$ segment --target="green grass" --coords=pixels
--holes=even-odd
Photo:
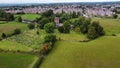
[[[36,14],[25,14],[21,15],[15,15],[15,17],[20,16],[22,17],[22,19],[32,20],[36,20],[35,19],[40,17],[40,15]]]
[[[120,19],[108,19],[104,18],[106,19],[98,18],[93,18],[92,21],[99,21],[100,23],[103,27],[105,31],[106,35],[116,34],[120,34]]]
[[[41,68],[120,68],[120,60],[119,56],[120,58],[119,52],[120,54],[120,36],[118,35],[118,36],[114,37],[116,36],[105,36],[89,42],[83,43],[85,42],[80,42],[70,41],[72,39],[68,39],[69,41],[58,41],[55,46],[51,53],[48,55],[40,67]],[[75,37],[76,37],[75,35],[70,38]],[[82,37],[80,34],[81,37],[78,37],[82,39],[81,36]]]
[[[31,66],[38,57],[37,57],[33,55],[23,54],[9,53],[0,53],[0,68],[29,68],[27,67],[32,68],[32,66]]]
[[[39,49],[41,44],[43,43],[43,41],[44,37],[41,37],[41,34],[38,35],[36,32],[37,32],[37,29],[33,29],[33,30],[24,31],[23,33],[15,36],[13,36],[9,38],[7,38],[7,41],[14,42],[18,43],[31,48],[34,49]]]
[[[120,19],[120,14],[118,14],[118,18]]]
[[[22,51],[26,51],[27,52],[32,50],[32,48],[25,46],[16,42],[14,42],[3,40],[5,41],[0,41],[0,49],[7,50],[15,51],[19,50]]]
[[[27,26],[27,24],[15,22],[7,22],[9,23],[1,24],[0,25],[0,36],[1,38],[1,34],[4,33],[9,34],[13,33],[14,29],[19,28],[23,31],[27,29],[28,29]]]

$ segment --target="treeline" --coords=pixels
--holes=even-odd
[[[99,23],[98,21],[91,22],[91,19],[83,17],[84,16],[80,16],[77,21],[76,19],[74,22],[65,21],[63,24],[63,26],[58,27],[58,31],[61,33],[70,33],[70,31],[71,29],[79,33],[81,33],[85,34],[87,38],[91,40],[99,37],[105,35],[104,29],[103,28]]]
[[[7,13],[2,10],[0,10],[0,21],[13,21],[14,19],[14,15],[10,13]]]
[[[74,12],[69,14],[64,12],[63,10],[62,13],[58,14],[60,13],[55,14],[54,15],[53,10],[48,10],[48,11],[41,13],[41,17],[40,18],[36,18],[36,20],[34,20],[38,23],[38,27],[41,27],[39,28],[44,29],[44,25],[50,22],[54,22],[54,18],[57,17],[59,17],[60,23],[62,23],[66,21],[67,20],[74,18],[78,18],[81,14],[80,13],[76,13]]]

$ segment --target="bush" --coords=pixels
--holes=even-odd
[[[17,28],[14,30],[14,34],[17,35],[15,34],[20,34],[21,32],[21,30]]]
[[[58,26],[58,30],[60,33],[64,33],[64,28],[65,27],[61,26],[59,28]]]
[[[118,15],[117,14],[113,14],[113,18],[116,18],[114,19],[118,18]]]
[[[45,43],[48,42],[52,42],[53,45],[56,41],[57,40],[55,35],[49,34],[44,37],[44,41]]]
[[[7,37],[8,36],[4,33],[2,33],[2,37],[3,39]]]
[[[75,27],[75,32],[80,32],[80,28],[79,27]]]
[[[20,15],[17,19],[18,22],[22,22],[22,19]]]
[[[51,48],[51,43],[44,43],[41,48],[41,51],[39,51],[43,54],[46,54],[50,51],[52,47]]]
[[[49,23],[45,24],[44,28],[47,34],[48,33],[54,33],[55,26],[54,23]]]
[[[28,23],[28,28],[30,29],[34,29],[35,28],[35,24],[34,23],[30,23],[29,25]]]

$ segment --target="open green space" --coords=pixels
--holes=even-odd
[[[79,42],[73,41],[70,39],[65,38],[69,41],[58,41],[55,46],[51,53],[48,55],[40,67],[41,68],[119,68],[120,66],[119,67],[120,62],[120,58],[118,57],[120,57],[119,52],[120,54],[120,36],[115,36],[117,37],[111,36],[103,36],[105,37],[101,37],[95,40],[88,42]],[[77,36],[72,36],[71,35],[71,39],[73,37],[73,38]]]
[[[106,35],[116,34],[120,34],[120,19],[110,19],[104,18],[106,19],[100,18],[93,18],[92,21],[99,21],[100,23],[103,27],[105,31]]]
[[[13,33],[14,29],[19,28],[23,31],[27,29],[28,29],[27,24],[15,22],[7,22],[9,23],[1,24],[0,25],[0,37],[1,39],[1,35],[2,33],[9,34]]]
[[[0,53],[0,68],[29,68],[27,67],[32,68],[33,67],[34,61],[35,61],[39,58],[37,56],[25,54],[21,54],[11,53]]]
[[[30,20],[35,20],[35,19],[40,17],[40,15],[38,14],[24,14],[20,15],[15,15],[15,17],[20,16],[23,18],[21,19]]]

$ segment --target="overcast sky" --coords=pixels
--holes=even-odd
[[[111,1],[120,1],[120,0],[0,0],[0,3],[49,3],[62,2],[98,2]]]

